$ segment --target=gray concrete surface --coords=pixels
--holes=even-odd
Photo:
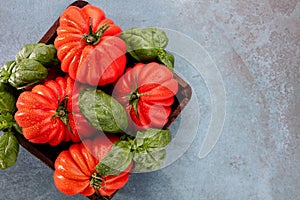
[[[193,87],[193,96],[197,100],[200,112],[200,119],[195,137],[189,140],[190,144],[182,156],[170,165],[159,171],[143,174],[133,174],[126,186],[115,195],[115,200],[151,200],[155,199],[178,200],[258,200],[295,200],[300,199],[300,135],[300,10],[300,0],[254,0],[248,1],[226,0],[222,1],[216,0],[180,0],[126,1],[90,0],[91,4],[99,6],[118,24],[124,29],[152,25],[179,31],[203,46],[218,68],[223,80],[226,93],[226,116],[221,135],[216,145],[208,155],[201,159],[197,156],[209,127],[212,109],[209,90],[205,80],[189,62],[179,57],[176,61],[176,71],[184,77]],[[14,0],[7,1],[1,0],[0,13],[0,63],[11,60],[22,45],[37,42],[71,1],[27,0],[20,1]],[[53,172],[21,147],[19,158],[15,166],[5,171],[0,171],[0,199],[7,200],[25,199],[23,200],[87,199],[81,196],[67,197],[56,190],[52,178]],[[172,126],[175,131],[180,125],[180,119]],[[192,127],[195,123],[191,114],[188,121]],[[187,111],[193,112],[194,108],[188,106]],[[192,54],[196,49],[188,49]]]

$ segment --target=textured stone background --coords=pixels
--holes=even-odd
[[[205,48],[218,67],[222,76],[227,96],[226,106],[227,110],[225,122],[221,137],[212,152],[202,160],[197,157],[200,145],[203,141],[205,131],[200,130],[190,147],[181,158],[168,167],[156,172],[144,174],[133,174],[127,185],[117,193],[114,199],[150,200],[155,199],[185,200],[262,199],[286,199],[293,200],[300,199],[300,134],[300,4],[300,0],[252,0],[248,1],[226,0],[184,0],[122,1],[94,0],[89,2],[100,7],[118,24],[124,29],[136,26],[154,25],[179,31],[191,37]],[[1,29],[0,40],[0,64],[12,59],[22,45],[37,42],[71,1],[27,0],[20,1],[14,0],[6,1],[2,0],[0,10],[0,25]],[[59,193],[54,186],[51,171],[21,147],[18,163],[8,170],[0,172],[0,199],[48,200],[59,199],[86,199],[80,196],[67,197]],[[205,129],[210,112],[205,85],[199,75],[193,74],[192,69],[178,69],[193,87],[194,92],[201,101],[201,122],[199,126]]]

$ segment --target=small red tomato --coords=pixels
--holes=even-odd
[[[137,128],[142,129],[146,129],[152,127],[162,128],[168,120],[171,110],[171,106],[174,101],[174,96],[178,90],[178,83],[173,77],[173,73],[164,65],[153,62],[147,64],[139,63],[132,68],[129,69],[117,82],[114,88],[113,95],[121,104],[125,106],[129,116]]]
[[[69,149],[64,151],[60,153],[55,162],[54,182],[58,190],[67,195],[81,194],[85,196],[92,196],[95,192],[99,193],[103,196],[110,196],[125,185],[129,178],[129,172],[132,166],[131,165],[123,172],[116,176],[100,176],[95,170],[95,166],[107,155],[111,148],[114,143],[120,139],[116,136],[110,135],[108,137],[103,134],[101,134],[93,140],[85,140],[79,144],[75,144],[71,145]]]
[[[31,91],[25,91],[21,93],[17,100],[16,105],[18,110],[15,114],[15,120],[22,129],[23,134],[30,142],[42,144],[43,143],[48,143],[53,146],[57,145],[63,141],[68,141],[79,142],[81,137],[87,137],[92,135],[96,132],[95,128],[91,126],[85,118],[80,112],[78,99],[80,87],[74,87],[74,80],[67,76],[65,77],[58,77],[54,80],[49,80],[42,84],[34,86]]]
[[[121,28],[113,23],[111,19],[106,18],[105,13],[98,7],[90,5],[87,5],[82,8],[71,6],[64,11],[60,17],[60,24],[57,30],[57,36],[54,42],[57,52],[58,59],[61,61],[61,67],[62,71],[69,73],[70,77],[79,81],[80,82],[89,84],[95,86],[101,86],[115,82],[124,72],[126,63],[126,43],[117,36],[122,32]]]

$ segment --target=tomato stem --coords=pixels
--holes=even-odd
[[[93,18],[90,17],[90,21],[89,30],[89,34],[93,34],[93,32],[92,28],[93,26],[92,27],[93,24]]]
[[[98,190],[101,188],[105,188],[106,186],[105,179],[103,179],[103,177],[96,172],[94,172],[91,177],[90,182],[90,186],[94,188],[97,195],[101,196]],[[102,183],[104,183],[104,186],[102,186]]]
[[[108,200],[109,200],[111,199],[105,196],[102,196],[98,190],[95,190],[96,196],[101,197],[101,199]]]
[[[69,116],[68,118],[69,111],[67,109],[68,96],[65,96],[63,100],[61,102],[60,100],[60,96],[58,99],[58,107],[57,107],[55,115],[54,114],[53,118],[57,118],[56,117],[60,119],[67,127],[70,133],[74,135],[69,125]]]
[[[138,107],[138,103],[141,96],[149,96],[146,94],[140,94],[138,91],[138,78],[136,74],[135,83],[135,87],[134,92],[133,90],[129,96],[129,105],[133,107],[132,108],[134,111],[137,117],[139,118]]]
[[[66,96],[60,103],[60,98],[58,99],[59,103],[58,108],[57,108],[55,116],[61,118],[61,119],[66,117],[68,113],[67,109],[67,105],[68,97]]]
[[[92,29],[93,27],[93,20],[91,17],[90,20],[89,32],[88,34],[84,34],[83,37],[84,39],[85,37],[85,42],[88,44],[95,45],[99,43],[101,38],[105,31],[109,28],[109,24],[107,23],[103,23],[105,24],[101,25],[99,29],[98,29],[94,34]]]
[[[140,95],[137,90],[131,93],[129,101],[130,101],[130,104],[134,103],[135,101],[139,99]]]
[[[95,172],[95,173],[92,174],[90,181],[90,185],[96,190],[100,189],[101,187],[102,182],[102,178],[99,174]]]
[[[129,96],[129,104],[132,104],[137,103],[137,102],[141,96],[149,96],[146,94],[140,94],[137,89],[136,90],[132,92]]]

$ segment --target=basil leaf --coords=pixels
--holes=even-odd
[[[143,139],[143,142],[139,141],[140,145],[142,143],[144,147],[151,148],[163,148],[167,146],[170,143],[171,139],[171,135],[169,130],[165,130],[159,129],[151,128],[144,131],[138,131],[136,137],[136,139],[137,141]]]
[[[103,176],[113,175],[117,175],[127,169],[130,164],[131,164],[133,155],[131,151],[131,146],[130,142],[126,141],[117,141],[112,147],[108,154],[101,160],[99,164],[97,164],[95,168],[98,173]]]
[[[47,77],[48,73],[48,71],[42,64],[37,61],[29,59],[23,59],[23,60],[15,65],[13,69],[8,81],[11,85],[17,89],[21,89],[39,82],[43,80]]]
[[[129,137],[122,137],[121,140],[115,143],[110,151],[102,160],[96,167],[96,170],[99,174],[104,176],[109,175],[117,175],[128,167],[133,159],[134,163],[134,169],[139,172],[143,172],[152,171],[158,169],[163,163],[165,159],[166,155],[165,147],[168,145],[171,140],[171,135],[169,130],[164,130],[152,128],[143,131],[138,131],[135,138]]]
[[[14,122],[12,126],[16,132],[20,133],[18,134],[23,134],[22,129],[18,124],[17,122]]]
[[[16,56],[16,60],[17,62],[21,62],[22,59],[24,59],[28,58],[33,51],[34,51],[36,44],[25,44],[19,51]]]
[[[13,114],[12,114],[8,112],[4,113],[0,113],[0,131],[12,131],[12,129],[13,129],[19,133],[22,134],[22,129],[17,123],[14,118]]]
[[[12,132],[4,132],[0,137],[0,168],[4,170],[14,165],[17,160],[18,155],[19,151],[19,144],[17,139]]]
[[[166,33],[162,30],[156,27],[153,27],[149,26],[151,27],[141,28],[132,28],[124,31],[120,34],[120,38],[124,40],[127,46],[127,50],[132,57],[136,60],[142,62],[149,62],[154,61],[156,60],[159,53],[159,51],[163,50],[167,45],[168,43],[168,39]]]
[[[24,59],[31,59],[35,60],[39,62],[46,67],[51,66],[57,66],[59,62],[58,58],[57,57],[57,53],[56,49],[53,44],[49,44],[39,43],[37,44],[27,44],[22,47],[16,56],[16,60],[17,62],[21,62]]]
[[[166,156],[166,152],[165,149],[155,149],[157,150],[147,151],[146,150],[139,152],[135,153],[133,157],[134,163],[134,167],[135,171],[140,172],[147,172],[157,170],[162,165],[164,161]]]
[[[162,164],[164,161],[166,156],[166,152],[164,148],[170,143],[171,139],[171,135],[169,130],[164,130],[152,128],[151,128],[144,131],[138,131],[134,140],[134,143],[133,148],[134,154],[133,159],[135,163],[134,167],[136,171],[142,172],[151,171],[158,169]]]
[[[1,66],[0,73],[0,82],[4,83],[8,83],[8,81],[12,72],[12,70],[16,64],[16,62],[14,61],[7,61],[7,63],[6,61],[2,67]]]
[[[163,51],[158,53],[158,60],[166,66],[172,71],[173,71],[174,67],[174,56],[171,54],[163,50]]]
[[[134,50],[135,49],[140,49],[138,48],[134,48],[132,47],[152,48],[164,48],[166,47],[168,43],[168,39],[166,33],[162,30],[156,27],[150,26],[149,27],[143,28],[131,28],[126,30],[122,32],[120,36],[122,40],[128,41],[129,47],[130,48]]]
[[[102,91],[91,88],[85,88],[80,91],[79,101],[80,109],[82,113],[86,118],[92,126],[93,126],[97,129],[105,132],[109,132],[116,133],[126,129],[128,124],[128,120],[126,112],[122,105],[116,100]]]
[[[11,130],[11,129],[14,125],[15,121],[12,114],[7,112],[8,113],[0,113],[0,131],[7,130]]]
[[[154,48],[144,48],[142,49],[128,50],[129,54],[136,60],[140,62],[150,62],[156,60],[157,54],[157,50]]]
[[[144,139],[140,137],[136,137],[134,140],[133,145],[134,143],[134,145],[133,149],[136,150],[138,150],[138,148],[143,148],[144,143]]]
[[[16,104],[16,99],[13,93],[13,88],[8,84],[0,83],[0,97],[1,95],[0,102],[0,113],[7,113],[5,112],[13,113],[16,109],[15,102]]]

